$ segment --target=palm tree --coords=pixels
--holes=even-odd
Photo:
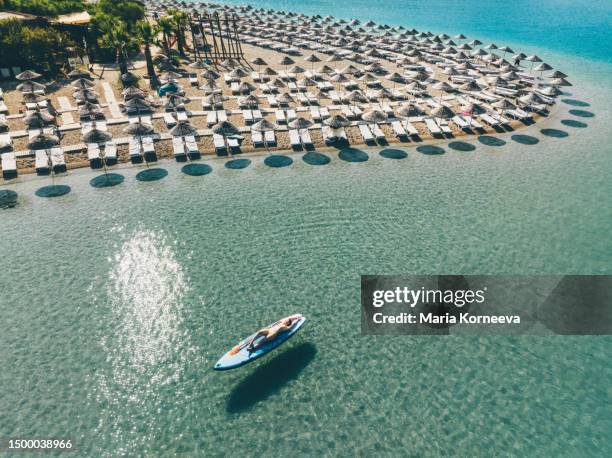
[[[170,17],[166,16],[167,17],[162,17],[157,19],[157,24],[160,29],[162,33],[162,40],[161,44],[164,49],[164,52],[169,58],[170,54],[169,36],[173,33],[173,25],[172,21]]]
[[[136,29],[140,43],[144,46],[144,51],[148,75],[151,87],[155,87],[157,82],[157,77],[152,57],[151,48],[152,45],[156,44],[158,35],[161,27],[144,20],[137,23]]]
[[[168,12],[170,16],[174,31],[177,38],[177,45],[179,53],[182,57],[185,57],[186,38],[185,37],[185,29],[190,26],[190,23],[188,15],[182,11],[175,9],[169,9]]]
[[[106,47],[114,49],[116,53],[116,62],[119,67],[120,73],[123,74],[128,72],[127,59],[127,50],[132,43],[134,39],[127,29],[125,24],[117,20],[113,19],[108,21],[102,28],[103,33],[100,40],[101,44]]]

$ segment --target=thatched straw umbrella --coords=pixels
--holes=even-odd
[[[77,79],[87,79],[91,78],[91,73],[87,71],[80,69],[75,69],[70,72],[66,75],[70,78]]]
[[[434,117],[446,119],[450,119],[454,117],[455,115],[452,110],[448,107],[444,105],[439,105],[439,106],[435,108],[431,111],[431,115]]]
[[[240,106],[242,106],[250,108],[255,108],[259,105],[259,101],[258,97],[252,94],[249,95],[244,97],[239,98],[238,101]]]
[[[218,73],[210,69],[207,70],[201,73],[201,75],[205,80],[209,81],[213,81],[219,78],[220,76]]]
[[[383,122],[384,122],[388,119],[387,115],[383,112],[379,110],[372,110],[365,112],[362,116],[362,120],[363,120],[369,123],[377,124]]]
[[[79,109],[79,117],[81,118],[100,119],[104,119],[105,117],[104,113],[100,105],[90,102],[85,102]]]
[[[256,65],[257,67],[257,72],[259,73],[262,65],[267,65],[266,61],[260,57],[256,57],[255,59],[251,60],[251,64]]]
[[[263,119],[251,125],[251,129],[260,132],[275,131],[279,127],[265,119]],[[264,134],[264,146],[268,151],[268,145]]]
[[[398,111],[398,114],[403,117],[407,118],[412,117],[421,116],[423,112],[422,111],[419,107],[411,103],[407,103],[409,104],[403,104]]]
[[[350,121],[348,119],[341,115],[335,115],[323,121],[324,124],[329,126],[335,129],[338,128],[344,127],[350,125]]]
[[[227,137],[239,135],[241,131],[237,127],[228,121],[223,121],[213,126],[212,131],[214,134],[221,135],[224,139],[225,144],[228,138]]]
[[[73,81],[72,81],[71,85],[76,89],[87,89],[91,88],[95,86],[94,82],[88,79],[83,78],[79,78]]]
[[[20,81],[30,81],[38,78],[42,76],[41,74],[35,72],[30,70],[25,70],[27,71],[22,72],[15,76],[16,79]]]
[[[24,93],[27,93],[45,89],[45,85],[32,81],[28,80],[20,84],[16,87],[17,89],[18,90]]]
[[[54,123],[55,119],[51,114],[39,111],[29,113],[25,118],[24,122],[28,128],[42,128]]]
[[[314,64],[322,61],[321,60],[321,59],[314,54],[312,54],[305,58],[305,62],[306,61],[311,63],[311,71],[315,70],[314,69]]]
[[[101,144],[106,142],[112,139],[112,136],[107,132],[98,129],[94,127],[82,136],[84,143],[94,143]]]
[[[125,133],[135,136],[140,137],[146,135],[150,135],[154,133],[154,129],[152,125],[147,123],[137,122],[129,125],[123,129]]]
[[[58,145],[60,141],[58,137],[54,135],[43,134],[39,134],[34,137],[30,140],[28,144],[28,148],[35,150],[48,149]]]
[[[285,56],[280,62],[279,64],[285,66],[285,71],[287,71],[288,66],[291,65],[295,64],[295,61],[289,57],[287,56]]]
[[[235,78],[240,79],[245,77],[249,75],[248,74],[243,68],[239,67],[238,67],[231,71],[229,75],[233,78]]]
[[[138,88],[134,86],[130,86],[128,87],[121,92],[123,96],[126,101],[132,98],[139,98],[143,99],[147,97],[147,93]]]
[[[135,74],[131,72],[126,72],[120,76],[120,78],[124,86],[127,86],[134,85],[139,81],[140,77]]]
[[[301,131],[307,129],[314,124],[311,120],[301,117],[299,117],[289,123],[288,126],[289,127],[293,129],[297,129],[301,137]]]
[[[197,134],[197,129],[188,122],[190,121],[180,121],[170,130],[170,134],[176,137],[192,136]]]
[[[95,91],[88,89],[82,89],[74,92],[74,97],[77,101],[82,102],[97,102],[99,97],[99,94]]]

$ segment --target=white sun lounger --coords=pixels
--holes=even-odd
[[[261,110],[257,109],[253,110],[252,111],[253,120],[256,122],[259,121],[263,119],[263,116]]]
[[[358,127],[361,134],[363,138],[366,143],[374,141],[374,137],[368,125],[364,124],[359,124]]]
[[[45,174],[49,174],[50,171],[49,156],[46,150],[35,150],[35,170],[37,174],[41,175]]]
[[[87,154],[91,169],[92,168],[97,168],[101,166],[100,148],[97,143],[88,143],[87,146]]]
[[[164,122],[167,128],[171,128],[175,126],[177,122],[176,121],[174,117],[173,117],[171,113],[164,113],[163,116]]]
[[[348,138],[345,129],[343,127],[336,129],[332,129],[332,133],[335,138],[341,139],[348,140]]]
[[[270,145],[274,145],[276,144],[276,140],[275,133],[273,130],[269,130],[264,132],[264,136],[266,144]]]
[[[117,163],[117,146],[115,142],[114,141],[110,141],[105,144],[104,151],[104,158],[107,165],[109,166],[113,165]]]
[[[227,121],[227,112],[224,110],[217,110],[216,113],[218,122],[222,122]]]
[[[143,137],[142,139],[143,151],[144,157],[146,161],[153,162],[157,160],[154,146],[154,142],[152,137]]]
[[[226,151],[226,147],[224,137],[218,134],[213,134],[213,141],[215,149],[217,153]]]
[[[232,137],[228,137],[227,140],[228,145],[230,149],[235,151],[239,149],[239,142],[237,138]]]
[[[239,88],[240,86],[238,82],[231,82],[231,93],[235,95],[239,93]]]
[[[468,123],[461,117],[459,115],[455,115],[452,119],[452,120],[456,125],[462,129],[467,129],[470,127]]]
[[[202,156],[201,155],[196,141],[195,136],[186,136],[184,138],[187,151],[190,158],[195,159],[196,159]]]
[[[215,111],[209,111],[207,114],[206,122],[207,122],[208,127],[215,125],[217,122],[217,112]]]
[[[321,106],[319,110],[321,118],[322,119],[326,119],[330,117],[330,115],[328,107],[324,106],[322,108]]]
[[[251,133],[252,138],[252,142],[255,147],[258,147],[263,146],[263,139],[262,132],[256,130],[252,130]]]
[[[182,121],[187,121],[188,119],[188,115],[186,111],[177,111],[176,114],[177,121],[181,122]]]
[[[442,133],[441,129],[439,127],[433,119],[429,118],[425,118],[424,121],[426,125],[427,128],[432,135],[441,135]]]
[[[294,129],[290,129],[288,132],[291,147],[296,148],[297,148],[301,147],[301,143],[300,136],[298,130]]]
[[[311,132],[307,129],[303,129],[301,132],[301,136],[300,134],[302,144],[306,147],[312,146],[313,144],[310,133]]]
[[[193,73],[191,73],[187,76],[189,77],[189,81],[192,86],[198,86],[198,79],[197,74]]]
[[[448,121],[442,118],[435,118],[435,121],[438,125],[444,134],[452,134],[452,129],[448,126]]]
[[[400,121],[394,121],[390,123],[392,127],[397,138],[403,138],[407,137],[407,133],[405,129],[402,125]]]
[[[273,95],[271,95],[267,97],[267,99],[269,106],[274,108],[279,106],[278,102],[275,96]]]
[[[492,118],[489,114],[485,113],[479,115],[482,120],[489,125],[494,127],[499,125],[500,123],[496,119]]]
[[[285,117],[285,113],[284,110],[276,110],[275,113],[275,117],[277,124],[284,124],[287,122]]]
[[[54,173],[63,173],[67,171],[63,150],[60,148],[52,148],[50,151],[50,158]]]
[[[173,154],[176,160],[180,162],[186,160],[186,148],[182,137],[174,137],[172,141],[173,147]]]
[[[376,138],[378,140],[383,140],[385,139],[385,135],[381,128],[376,124],[370,124],[369,127],[372,132],[372,133]]]
[[[128,152],[129,150],[129,155],[132,161],[133,162],[142,160],[142,156],[141,147],[139,142],[137,138],[132,137],[129,141]]]
[[[313,120],[314,121],[319,121],[321,120],[321,116],[320,112],[319,107],[315,106],[311,106],[309,110],[310,112],[311,117]]]
[[[297,119],[297,117],[295,109],[289,109],[288,111],[287,109],[286,116],[287,122],[290,122],[296,119]]]
[[[412,123],[406,119],[403,124],[406,129],[406,132],[408,132],[408,135],[418,137],[419,133],[418,129],[412,125]]]
[[[355,117],[355,115],[350,106],[346,105],[342,105],[341,107],[341,111],[344,116],[349,119],[354,119]]]
[[[4,148],[12,145],[12,139],[10,135],[10,133],[1,133],[0,136],[0,148]]]
[[[1,162],[3,177],[5,179],[11,179],[17,177],[17,173],[16,160],[15,153],[11,152],[12,153],[5,153],[1,155]]]
[[[471,116],[462,116],[465,121],[471,126],[477,129],[482,129],[483,127],[476,119]]]
[[[254,119],[253,116],[252,111],[250,110],[242,110],[242,114],[246,124],[252,124]]]

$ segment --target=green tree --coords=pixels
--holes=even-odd
[[[157,37],[160,31],[160,27],[156,24],[152,24],[145,20],[138,22],[136,28],[140,44],[144,47],[144,51],[147,69],[148,74],[151,86],[155,86],[156,84],[157,78],[151,52],[151,46],[157,43]]]
[[[127,52],[134,44],[134,37],[128,30],[126,24],[114,18],[109,18],[103,23],[101,31],[102,33],[99,40],[101,46],[113,49],[115,53],[115,58],[121,74],[128,72],[127,61]]]
[[[173,26],[177,39],[177,43],[179,54],[183,57],[185,56],[186,40],[185,34],[185,30],[190,26],[189,18],[187,14],[177,9],[171,9],[171,19]]]
[[[96,7],[97,11],[117,19],[125,24],[128,31],[133,31],[138,21],[144,19],[145,9],[141,2],[137,0],[98,0]]]
[[[157,19],[157,25],[159,26],[162,33],[162,46],[166,55],[170,58],[170,51],[169,38],[171,34],[172,36],[173,30],[173,23],[170,17],[161,17]]]

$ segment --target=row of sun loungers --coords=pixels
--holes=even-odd
[[[310,133],[308,129],[304,129],[300,131],[291,128],[288,132],[291,147],[295,150],[298,150],[302,148],[307,149],[311,149],[313,145]]]
[[[135,137],[130,138],[128,148],[130,159],[133,164],[138,164],[143,162],[143,158],[147,162],[153,162],[157,161],[157,157],[155,151],[153,138],[149,136],[137,138]]]
[[[207,123],[208,127],[210,127],[218,123],[222,122],[227,121],[227,114],[225,110],[217,110],[213,111],[209,111],[206,116],[207,116]]]
[[[57,174],[66,172],[66,165],[63,152],[61,148],[54,148],[47,150],[35,150],[35,170],[38,175],[47,175],[52,171]]]
[[[272,146],[276,145],[276,139],[274,131],[268,131],[262,132],[253,130],[251,131],[252,137],[253,146],[257,147],[266,146],[264,145]]]
[[[101,168],[104,162],[108,167],[117,164],[117,145],[113,142],[106,142],[101,150],[101,145],[95,143],[87,145],[87,151],[90,167],[93,169]]]
[[[188,136],[184,137],[173,137],[173,152],[176,162],[185,162],[187,158],[192,159],[197,159],[201,157],[197,144],[196,140],[194,136]]]

